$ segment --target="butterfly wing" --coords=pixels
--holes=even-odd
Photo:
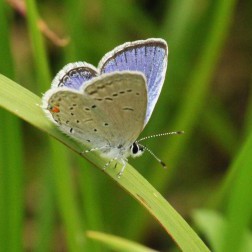
[[[127,70],[132,71],[138,71],[142,72],[145,76],[147,81],[148,99],[147,112],[146,111],[145,125],[146,125],[152,113],[161,91],[164,81],[167,65],[168,49],[167,45],[165,41],[161,39],[148,39],[146,40],[141,40],[133,42],[128,42],[116,48],[112,51],[108,53],[104,56],[100,62],[98,67],[100,74],[113,72],[116,71],[123,71]]]
[[[94,77],[98,75],[98,70],[93,66],[92,65],[85,62],[76,62],[74,63],[70,63],[65,66],[62,70],[60,70],[53,80],[52,83],[52,88],[65,87],[67,87],[78,90],[83,85],[81,84],[85,83],[90,80]]]
[[[107,147],[108,151],[119,146],[127,148],[135,141],[143,129],[147,102],[147,90],[145,77],[141,74],[132,72],[114,72],[116,73],[106,74],[101,77],[95,78],[86,84],[82,89],[78,91],[67,88],[50,89],[43,98],[43,106],[53,122],[56,123],[63,132],[84,143],[89,144],[95,148],[100,148]]]

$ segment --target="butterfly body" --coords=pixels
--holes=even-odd
[[[89,150],[99,150],[103,156],[111,160],[117,160],[123,164],[122,172],[125,166],[125,162],[129,156],[138,156],[142,154],[143,150],[136,140],[142,131],[149,119],[159,95],[162,87],[167,64],[167,46],[165,41],[157,39],[143,40],[125,44],[116,48],[111,52],[104,56],[99,65],[98,69],[85,62],[81,62],[71,63],[67,65],[57,74],[52,83],[51,89],[47,91],[43,97],[43,108],[50,120],[54,122],[61,130],[83,144],[89,146]]]

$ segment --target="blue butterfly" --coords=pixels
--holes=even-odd
[[[161,162],[149,149],[138,143],[144,139],[136,140],[149,120],[159,96],[164,82],[167,67],[168,47],[166,42],[162,39],[156,39],[152,38],[150,39],[124,43],[106,54],[101,60],[97,68],[92,65],[85,62],[78,62],[67,64],[56,76],[52,82],[51,88],[43,95],[43,108],[48,116],[63,132],[91,148],[85,152],[92,151],[100,151],[101,155],[109,159],[109,162],[105,164],[104,169],[113,161],[120,162],[122,167],[118,175],[120,177],[123,172],[126,165],[127,158],[130,156],[135,157],[141,155],[144,150],[148,150],[153,156]],[[165,133],[160,135],[174,134],[172,133]]]

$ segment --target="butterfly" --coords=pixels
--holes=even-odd
[[[124,171],[128,156],[134,157],[139,156],[147,149],[155,158],[161,162],[148,148],[138,143],[143,139],[137,140],[150,118],[160,94],[164,81],[167,67],[168,57],[168,47],[166,42],[162,39],[150,38],[150,39],[124,43],[106,54],[99,63],[97,68],[92,65],[85,62],[78,62],[67,64],[56,76],[53,80],[51,87],[44,95],[42,99],[44,111],[51,121],[57,125],[61,131],[90,148],[87,151],[100,151],[101,155],[109,159],[109,162],[104,165],[104,169],[112,162],[121,163],[122,167],[118,175],[119,178]],[[172,132],[164,134],[174,134]]]

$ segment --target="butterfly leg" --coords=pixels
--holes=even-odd
[[[116,169],[118,162],[116,162],[114,166],[114,169]]]
[[[123,167],[122,165],[122,168],[118,174],[117,177],[120,178],[123,173],[126,166],[126,163],[124,159],[121,159]]]
[[[117,156],[116,158],[113,158],[108,161],[103,167],[103,171],[104,170],[114,161],[117,160]]]

